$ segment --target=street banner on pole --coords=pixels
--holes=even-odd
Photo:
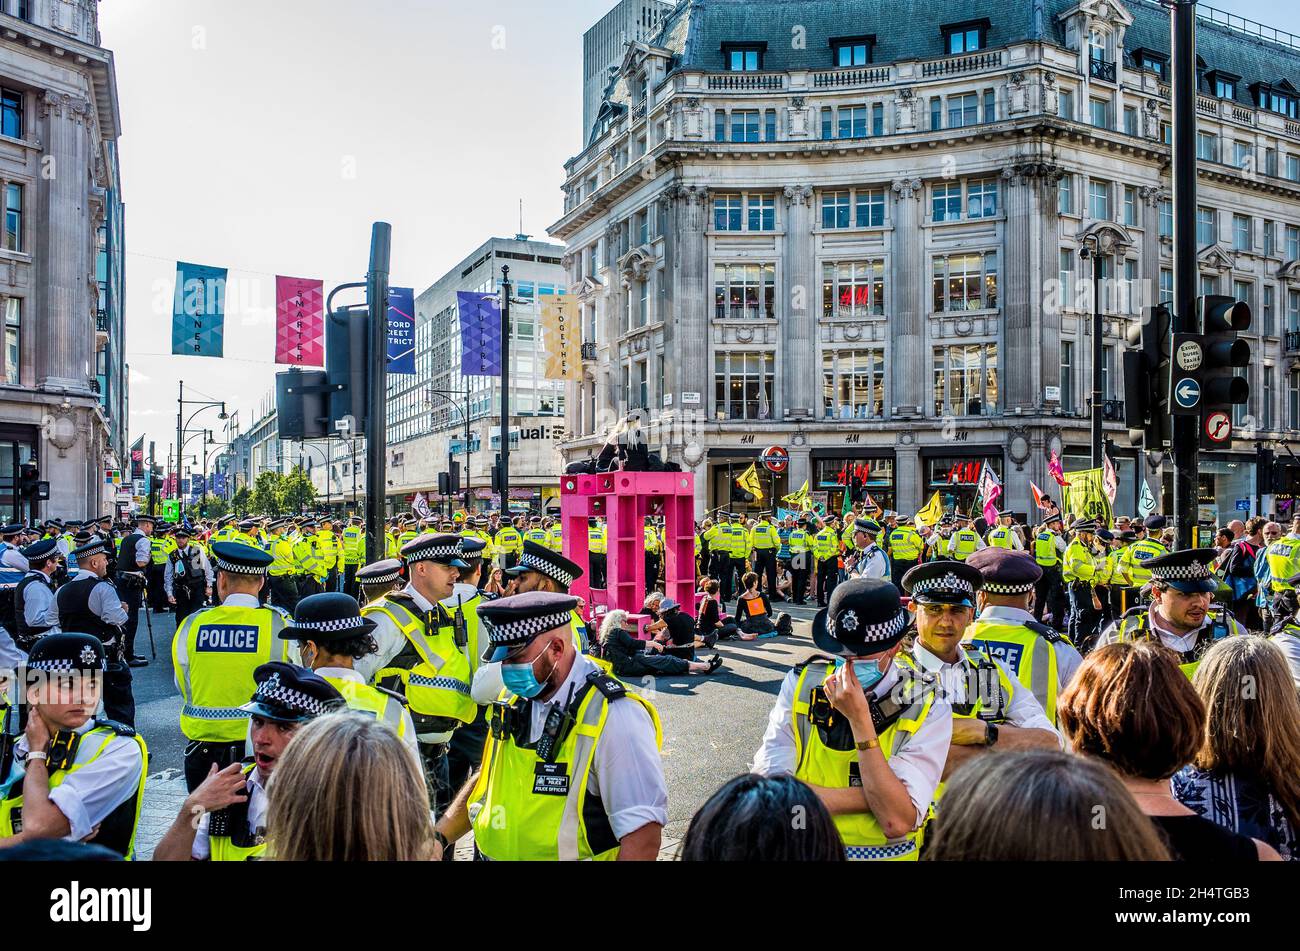
[[[499,295],[468,292],[458,292],[457,296],[462,338],[462,351],[461,370],[462,376],[501,376],[500,353],[500,327],[501,319]]]
[[[985,459],[979,482],[979,493],[982,506],[984,520],[989,527],[997,524],[997,504],[1002,494],[1002,482]]]
[[[551,294],[542,296],[541,322],[543,333],[543,341],[548,354],[545,370],[545,378],[552,380],[582,380],[580,330],[572,299],[565,296]]]
[[[212,484],[211,489],[212,494],[218,498],[226,498],[227,492],[227,477],[226,473],[219,472],[212,474],[211,479]]]
[[[276,322],[276,344],[275,363],[319,367],[324,366],[324,353],[323,282],[319,280],[276,276],[277,315]]]
[[[1065,511],[1083,519],[1095,519],[1100,526],[1109,528],[1111,523],[1112,509],[1105,490],[1105,471],[1102,467],[1080,472],[1070,473],[1063,499]]]
[[[172,354],[180,355],[223,357],[225,289],[228,269],[178,262],[175,288],[172,333]]]
[[[415,375],[415,349],[414,288],[394,288],[389,289],[387,324],[387,370],[388,374]]]

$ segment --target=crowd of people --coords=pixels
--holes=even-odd
[[[960,518],[918,528],[888,512],[879,522],[855,511],[849,523],[764,519],[700,524],[697,610],[650,589],[642,616],[616,610],[594,615],[569,589],[603,555],[601,522],[590,523],[585,565],[565,558],[558,520],[481,517],[392,520],[384,559],[363,565],[360,520],[248,519],[170,526],[153,519],[1,527],[0,630],[0,858],[40,854],[41,843],[67,841],[133,858],[150,751],[135,729],[131,677],[140,614],[175,611],[171,656],[179,699],[187,800],[152,855],[157,860],[447,860],[471,831],[476,859],[652,859],[660,854],[670,798],[660,757],[663,729],[653,700],[634,688],[647,676],[709,677],[723,669],[720,643],[793,632],[773,602],[819,600],[811,634],[818,652],[783,677],[749,773],[726,782],[693,817],[679,852],[682,859],[1167,859],[1197,861],[1296,859],[1300,815],[1300,628],[1294,594],[1300,571],[1300,518],[1287,536],[1263,519],[1230,526],[1215,548],[1175,551],[1160,516],[1105,527],[1051,510],[1031,529],[1004,516],[982,533]]]

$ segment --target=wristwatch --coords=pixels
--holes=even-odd
[[[856,749],[859,751],[864,751],[872,749],[879,748],[880,744],[878,738],[874,738],[872,739],[855,743]]]
[[[25,761],[29,761],[34,759],[44,761],[48,764],[49,757],[47,752],[43,751],[29,751],[21,757]]]
[[[995,723],[985,721],[986,728],[985,747],[992,747],[997,743],[999,734],[998,727]]]

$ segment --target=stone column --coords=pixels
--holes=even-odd
[[[806,443],[802,446],[791,446],[789,450],[790,456],[787,485],[791,494],[798,491],[805,481],[809,482],[811,492],[812,484],[811,477],[812,473],[811,450]],[[774,504],[781,504],[779,500],[774,500]]]
[[[919,178],[894,180],[891,190],[893,205],[891,212],[893,230],[891,264],[889,276],[889,315],[891,381],[892,393],[890,402],[900,416],[920,416],[923,411],[927,361],[925,353],[925,290],[928,284],[923,249],[924,233],[920,225],[920,204],[923,188]]]
[[[93,362],[94,331],[90,323],[89,283],[90,275],[86,171],[89,165],[91,104],[83,99],[48,91],[37,105],[45,123],[46,161],[52,162],[50,177],[28,191],[40,194],[35,206],[37,226],[28,233],[47,235],[47,244],[32,249],[36,265],[37,287],[43,290],[44,301],[29,326],[41,326],[41,345],[37,354],[36,378],[38,385],[89,394],[88,378]]]
[[[1059,231],[1055,205],[1060,171],[1053,166],[1032,162],[1012,165],[1001,173],[1007,214],[1004,249],[1000,263],[999,288],[1003,314],[1003,344],[1000,359],[1003,381],[1005,413],[1012,414],[1018,408],[1029,414],[1043,406],[1045,386],[1060,386],[1060,358],[1061,294],[1048,295],[1045,281],[1057,279],[1056,261],[1059,250]]]
[[[709,369],[709,306],[707,244],[705,236],[708,192],[706,188],[677,182],[667,190],[672,209],[671,231],[667,245],[665,276],[666,290],[664,320],[675,324],[673,349],[666,354],[666,372],[673,380],[676,393],[697,392],[701,394],[700,413],[708,414],[711,390]]]
[[[779,309],[781,405],[774,408],[773,418],[781,419],[783,409],[795,418],[811,417],[815,399],[815,360],[817,347],[816,320],[818,295],[813,270],[812,204],[814,190],[810,184],[785,186],[785,238],[782,262],[783,284],[786,306],[782,314]]]
[[[913,442],[909,444],[900,444],[895,447],[896,510],[903,516],[915,514],[929,498],[922,498],[924,491],[925,477],[921,470],[921,463],[918,446]]]
[[[1161,202],[1169,199],[1169,195],[1163,188],[1143,186],[1137,190],[1142,203],[1140,223],[1143,229],[1142,238],[1139,249],[1139,274],[1145,289],[1142,300],[1145,306],[1153,306],[1160,301],[1160,254],[1159,219]]]

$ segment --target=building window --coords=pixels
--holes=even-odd
[[[983,122],[988,123],[996,121],[996,95],[994,89],[985,89],[983,96]]]
[[[719,142],[723,142],[727,141],[727,112],[723,109],[719,109],[715,111],[715,141]]]
[[[1138,116],[1136,108],[1127,106],[1123,110],[1123,118],[1124,134],[1135,137],[1139,135]]]
[[[948,128],[957,128],[975,125],[979,123],[978,110],[979,102],[977,94],[972,93],[948,96],[947,107]]]
[[[1161,303],[1168,304],[1173,302],[1173,272],[1169,269],[1162,268],[1160,271],[1159,286],[1159,298]]]
[[[826,229],[873,228],[883,227],[885,203],[883,189],[866,188],[822,192],[822,227]]]
[[[936,184],[933,188],[933,220],[937,222],[960,220],[962,203],[962,185],[958,182],[951,182],[946,184]]]
[[[1197,246],[1204,247],[1215,244],[1217,240],[1217,229],[1216,218],[1214,209],[1198,205],[1197,214]]]
[[[1300,331],[1300,290],[1288,290],[1287,297],[1286,329],[1288,333]]]
[[[1197,159],[1218,162],[1218,138],[1214,133],[1198,131],[1196,137]]]
[[[1089,215],[1093,220],[1102,221],[1111,221],[1111,183],[1089,179]]]
[[[1215,83],[1215,94],[1218,98],[1225,99],[1236,99],[1236,85],[1235,81],[1220,78],[1216,78]]]
[[[1172,123],[1162,121],[1160,124],[1160,135],[1162,143],[1167,146],[1172,146]]]
[[[1060,179],[1058,186],[1058,213],[1061,215],[1073,215],[1073,175],[1067,174]]]
[[[1202,274],[1199,279],[1200,287],[1200,295],[1205,296],[1216,295],[1219,291],[1219,281],[1217,275]]]
[[[1239,169],[1246,170],[1253,160],[1253,148],[1249,143],[1237,141],[1234,141],[1233,148],[1233,165]]]
[[[24,98],[23,93],[13,90],[0,88],[0,134],[17,139],[22,139],[24,131]]]
[[[1273,410],[1275,379],[1275,367],[1265,364],[1262,369],[1262,391],[1260,407],[1261,428],[1268,432],[1274,429],[1274,415]]]
[[[997,308],[997,251],[989,251],[984,253],[960,254],[937,256],[933,259],[932,277],[934,313],[991,309]]]
[[[1063,339],[1060,344],[1060,410],[1063,415],[1074,415],[1075,409],[1073,370],[1074,342]]]
[[[884,134],[884,117],[883,104],[878,102],[872,104],[871,110],[872,136],[880,136]]]
[[[764,117],[765,135],[765,141],[769,142],[773,142],[777,141],[777,114],[775,110],[770,109],[765,111]]]
[[[1276,336],[1275,321],[1274,287],[1267,284],[1263,287],[1262,320],[1260,331],[1262,336]]]
[[[21,355],[21,299],[14,297],[8,297],[5,304],[4,382],[11,385],[20,385]]]
[[[715,195],[714,202],[714,228],[718,231],[740,231],[742,227],[742,196],[737,194]]]
[[[994,217],[997,213],[997,180],[992,178],[972,180],[967,185],[967,201],[968,217],[973,219]]]
[[[942,128],[942,101],[940,97],[933,95],[930,99],[930,130],[938,130]]]
[[[884,295],[885,289],[883,260],[872,261],[829,263],[823,264],[823,317],[861,318],[865,316],[880,316],[884,314]]]
[[[1061,289],[1063,308],[1072,309],[1074,290],[1074,270],[1076,257],[1075,252],[1069,249],[1062,248],[1059,253],[1059,278]]]
[[[855,201],[855,218],[856,226],[860,228],[878,228],[884,226],[885,202],[883,189],[856,189],[854,193]]]
[[[1300,155],[1287,155],[1285,164],[1286,172],[1286,178],[1292,181],[1300,182]]]
[[[1095,127],[1105,129],[1110,129],[1111,125],[1110,118],[1110,105],[1109,101],[1104,99],[1092,98],[1090,101],[1090,112],[1091,124]]]
[[[742,71],[758,71],[762,69],[762,61],[763,47],[751,45],[723,46],[724,60],[729,71],[737,72]]]
[[[770,193],[747,194],[747,227],[750,232],[766,232],[775,230],[775,195]]]
[[[1172,227],[1173,223],[1172,202],[1169,200],[1161,200],[1159,207],[1159,216],[1158,235],[1161,237],[1172,237]]]
[[[1233,246],[1236,251],[1252,251],[1251,233],[1252,229],[1252,218],[1248,216],[1233,215]]]
[[[1072,121],[1074,117],[1073,94],[1073,90],[1063,88],[1059,90],[1058,99],[1058,117]]]
[[[945,46],[949,54],[957,54],[968,53],[985,48],[985,38],[987,27],[986,20],[979,23],[966,23],[949,25],[941,28],[945,39]]]
[[[1253,313],[1255,309],[1254,290],[1254,282],[1237,280],[1233,282],[1233,295],[1235,300],[1241,301],[1246,303]]]
[[[715,316],[719,319],[738,319],[753,320],[761,318],[774,319],[775,288],[774,283],[774,264],[720,264],[715,266]]]
[[[760,141],[759,130],[760,114],[758,110],[735,110],[730,113],[730,141],[734,143],[756,143]]]
[[[1123,223],[1127,226],[1137,226],[1137,191],[1135,186],[1123,186]]]
[[[6,184],[5,189],[5,220],[4,225],[3,248],[8,251],[23,252],[23,186],[15,184]]]
[[[851,191],[822,192],[822,227],[826,229],[845,228],[850,227],[851,197]]]
[[[1300,226],[1291,225],[1287,225],[1285,229],[1285,236],[1286,258],[1289,261],[1300,259]]]
[[[1139,54],[1138,61],[1138,69],[1155,73],[1162,80],[1166,78],[1167,62],[1162,58],[1149,54]]]
[[[1275,222],[1271,220],[1265,220],[1263,223],[1263,255],[1266,257],[1272,257],[1275,253],[1276,249],[1275,234]]]
[[[996,408],[998,399],[997,344],[976,344],[933,349],[934,417],[991,415]]]
[[[838,110],[838,121],[837,138],[842,139],[865,138],[867,134],[867,109],[865,105],[857,105],[853,106],[841,106]]]
[[[774,355],[770,352],[721,353],[715,356],[715,414],[718,419],[764,420],[772,418],[773,380]]]
[[[867,38],[832,41],[833,61],[837,68],[846,68],[864,66],[871,62],[871,49],[872,43]]]
[[[822,354],[823,384],[823,415],[829,419],[878,419],[884,416],[884,351],[879,348],[859,351],[824,350]]]
[[[1277,91],[1262,85],[1258,90],[1257,101],[1259,107],[1292,119],[1297,119],[1297,96]]]

